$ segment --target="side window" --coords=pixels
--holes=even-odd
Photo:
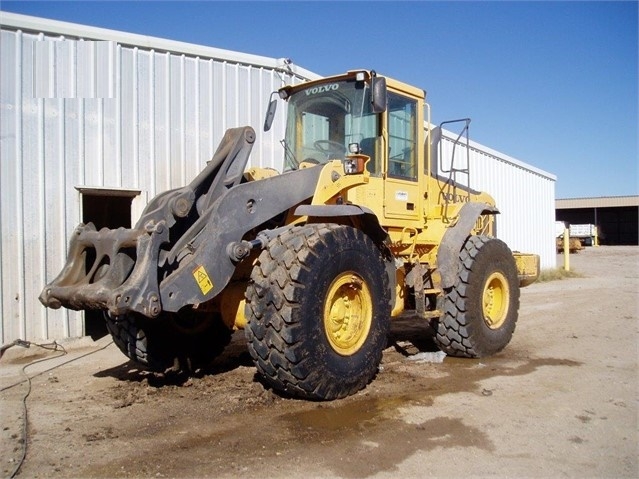
[[[416,101],[409,99],[394,93],[389,92],[388,97],[388,122],[389,144],[389,157],[388,172],[389,176],[399,178],[413,180],[417,180],[417,157],[416,140],[417,136],[416,127],[416,110],[417,106]]]

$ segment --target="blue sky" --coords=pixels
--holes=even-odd
[[[638,2],[432,2],[428,1],[274,2],[176,2],[22,2],[2,1],[1,10],[171,39],[277,58],[287,57],[300,66],[325,76],[355,68],[369,68],[427,90],[435,122],[470,116],[472,139],[557,176],[556,194],[558,198],[597,196],[636,195],[639,191],[638,162]]]

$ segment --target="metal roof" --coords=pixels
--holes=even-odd
[[[282,70],[307,78],[317,78],[318,75],[294,64],[289,59],[283,58],[277,59],[251,54],[182,42],[155,37],[89,26],[7,12],[0,10],[0,23],[3,27],[25,32],[39,33],[59,35],[65,38],[74,38],[88,40],[114,41],[123,46],[139,47],[146,48],[161,52],[175,53],[197,57],[203,57],[236,63]]]
[[[639,196],[615,196],[611,197],[596,197],[576,198],[556,199],[556,209],[567,209],[590,208],[595,208],[639,206]]]

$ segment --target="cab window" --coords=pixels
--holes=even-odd
[[[388,92],[388,118],[389,152],[388,173],[390,177],[412,180],[417,180],[417,120],[417,101],[407,98],[395,93]]]
[[[346,156],[350,143],[358,143],[363,152],[372,158],[368,165],[369,172],[381,174],[381,161],[375,162],[375,151],[382,151],[379,129],[379,115],[372,111],[370,87],[367,82],[350,79],[321,84],[313,84],[292,94],[289,99],[286,135],[284,142],[286,155],[285,170],[297,169],[301,162],[314,163],[325,163],[330,160],[342,159]]]

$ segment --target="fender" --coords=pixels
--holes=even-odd
[[[345,205],[301,205],[296,208],[294,214],[298,216],[308,216],[325,218],[330,217],[361,216],[362,224],[364,232],[370,236],[376,243],[383,243],[388,236],[387,232],[381,227],[376,215],[368,208],[353,204]]]
[[[381,226],[376,216],[373,211],[365,207],[352,204],[346,205],[301,205],[296,208],[294,214],[298,216],[320,217],[325,218],[351,216],[361,216],[362,228],[365,233],[370,236],[373,241],[379,245],[383,245],[388,237],[387,233]],[[391,310],[394,309],[396,301],[395,289],[396,285],[396,267],[395,262],[391,260],[392,256],[390,253],[383,253],[385,260],[386,271],[389,279],[390,299]],[[388,251],[385,247],[380,246],[383,251]]]
[[[456,280],[458,272],[458,257],[462,247],[479,217],[483,214],[498,214],[499,210],[494,206],[487,203],[472,202],[464,204],[460,210],[456,224],[448,229],[443,236],[442,241],[437,252],[437,265],[441,278],[441,284],[442,290],[453,286]]]

